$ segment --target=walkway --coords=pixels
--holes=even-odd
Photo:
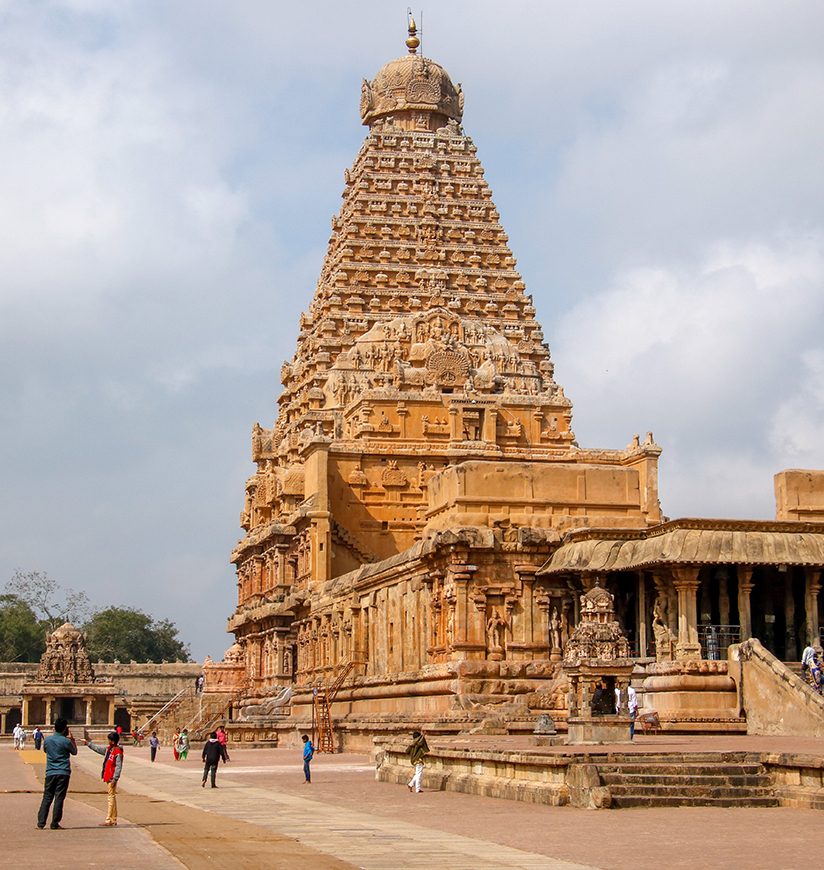
[[[255,824],[296,839],[329,856],[340,858],[363,870],[396,870],[400,868],[447,868],[459,870],[588,870],[587,865],[549,859],[545,856],[478,839],[430,829],[416,824],[378,816],[368,812],[328,804],[311,798],[250,784],[248,780],[260,772],[272,774],[272,767],[222,765],[218,777],[218,790],[200,788],[201,767],[190,763],[176,765],[152,764],[136,752],[129,756],[127,789],[160,800],[171,801]],[[363,764],[334,763],[334,759],[323,759],[332,762],[322,765],[325,777],[340,772],[373,775],[372,769]],[[98,765],[88,754],[80,756],[80,764],[86,770],[97,769]],[[236,759],[247,758],[254,753],[236,751]],[[286,769],[294,775],[295,765],[291,764]],[[423,797],[408,795],[411,801]]]

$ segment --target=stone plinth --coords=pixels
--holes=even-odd
[[[571,744],[583,744],[626,743],[630,742],[630,731],[631,719],[627,716],[622,716],[617,715],[609,715],[585,717],[572,717],[567,720],[568,732],[567,742]]]

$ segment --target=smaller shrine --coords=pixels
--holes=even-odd
[[[562,668],[568,679],[568,744],[629,742],[630,737],[630,719],[627,704],[629,685],[634,663],[630,656],[629,644],[615,616],[613,595],[598,585],[580,597],[581,618],[565,649]]]
[[[35,679],[22,685],[22,722],[23,726],[38,725],[51,726],[57,718],[65,718],[69,724],[98,725],[110,725],[114,723],[116,688],[111,680],[96,678],[87,651],[85,634],[67,622],[46,635],[46,649],[41,658]]]

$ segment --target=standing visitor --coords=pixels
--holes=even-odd
[[[54,733],[45,738],[44,745],[46,763],[43,796],[38,814],[37,828],[44,829],[50,808],[54,804],[50,829],[62,829],[60,824],[63,813],[63,805],[68,788],[71,773],[70,756],[77,754],[76,742],[69,729],[65,718],[57,718],[54,727]]]
[[[176,762],[179,758],[180,729],[180,727],[176,725],[172,740],[172,750],[174,759]]]
[[[179,745],[179,758],[184,761],[186,760],[190,746],[190,739],[188,733],[188,729],[184,728],[180,736]]]
[[[19,723],[14,726],[13,733],[13,743],[15,751],[21,749],[21,733],[22,729]]]
[[[202,783],[202,787],[206,786],[207,776],[211,775],[211,788],[217,788],[216,783],[216,774],[219,761],[222,759],[225,765],[227,758],[225,746],[220,743],[216,732],[211,732],[209,738],[204,745],[202,752],[202,759],[204,763],[204,767]]]
[[[123,749],[119,746],[120,736],[115,730],[108,734],[108,746],[104,747],[87,739],[83,742],[93,751],[104,756],[101,777],[107,785],[108,798],[107,802],[108,806],[106,819],[100,826],[117,826],[117,802],[116,797],[117,783],[121,774],[124,754]]]
[[[638,713],[638,700],[636,691],[630,684],[627,689],[627,703],[628,713],[630,720],[630,740],[634,739],[635,723]],[[621,690],[616,687],[615,692],[615,710],[616,714],[621,714],[620,694]]]
[[[195,684],[196,694],[202,694],[203,690],[205,679],[203,674],[201,674],[196,678]]]
[[[224,753],[227,761],[231,760],[228,753],[228,736],[223,725],[220,725],[217,729],[216,733],[218,741],[220,742],[224,750]]]
[[[406,748],[406,752],[412,765],[415,769],[415,773],[406,785],[409,791],[413,791],[418,794],[423,791],[421,784],[421,779],[423,776],[423,761],[429,752],[429,745],[426,741],[426,739],[420,731],[412,731],[412,741]]]
[[[408,783],[408,790],[418,793],[423,791],[421,782],[424,765],[424,759],[429,752],[429,748],[425,737],[420,731],[416,730],[412,732],[413,741],[406,750],[415,771],[413,776]]]
[[[150,761],[154,762],[156,758],[157,752],[160,742],[157,736],[157,732],[153,731],[151,735],[149,740],[150,752]]]
[[[35,749],[39,751],[41,747],[44,737],[39,727],[35,727],[33,734]]]
[[[303,768],[305,779],[304,784],[311,784],[311,775],[310,766],[314,753],[314,747],[308,735],[304,734],[301,739],[303,743]]]

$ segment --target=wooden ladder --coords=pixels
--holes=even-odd
[[[317,740],[316,751],[332,753],[336,752],[335,743],[334,724],[331,714],[331,705],[338,691],[356,664],[351,660],[345,664],[329,687],[317,687],[314,692],[314,712],[317,731]]]

